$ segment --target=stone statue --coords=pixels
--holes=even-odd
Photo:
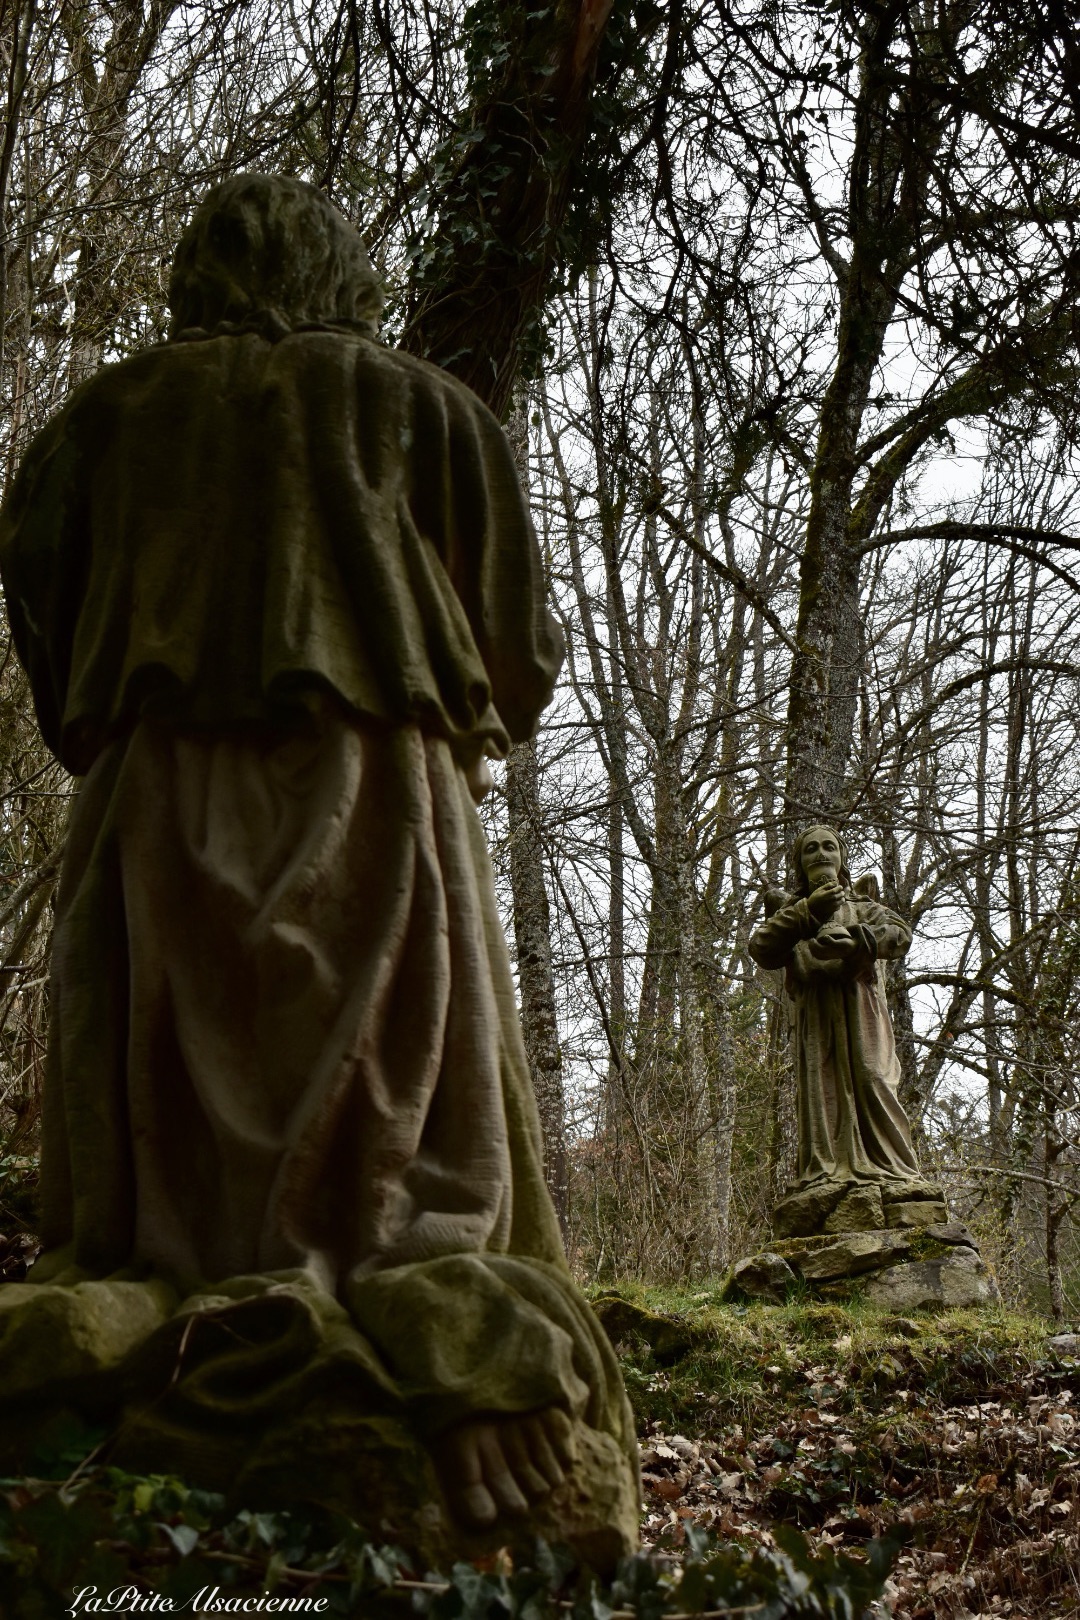
[[[778,1236],[809,1235],[820,1231],[865,1230],[910,1225],[927,1226],[948,1220],[941,1190],[922,1179],[912,1144],[910,1128],[897,1094],[900,1072],[886,999],[883,963],[904,956],[912,940],[909,925],[878,901],[872,878],[852,884],[842,839],[832,827],[818,825],[801,832],[791,851],[793,892],[772,891],[766,898],[766,921],[750,936],[749,953],[763,968],[783,970],[794,1013],[793,1043],[798,1105],[798,1159],[796,1180],[773,1215]]]
[[[250,1499],[303,1493],[392,1527],[438,1560],[519,1515],[530,1531],[620,1552],[636,1538],[636,1453],[631,1419],[610,1347],[570,1278],[542,1172],[540,1136],[484,840],[474,804],[490,781],[486,761],[532,733],[561,663],[561,638],[545,605],[541,559],[505,437],[486,407],[448,374],[375,341],[381,296],[359,237],[319,191],[293,180],[242,175],[210,193],[180,241],[170,281],[171,341],[101,370],[32,443],[0,514],[0,560],[13,632],[48,745],[83,781],[74,807],[57,906],[42,1161],[44,1253],[26,1282],[0,1290],[0,1395],[26,1444],[56,1402],[122,1416],[114,1455],[133,1466],[168,1467]]]

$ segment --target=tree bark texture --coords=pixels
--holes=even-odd
[[[887,8],[867,26],[855,148],[851,160],[848,205],[851,259],[840,276],[840,306],[836,365],[822,404],[818,437],[810,482],[811,503],[800,570],[800,596],[789,699],[786,807],[790,836],[809,823],[842,819],[844,779],[854,733],[861,654],[859,606],[860,541],[852,520],[862,422],[897,294],[894,266],[885,263],[889,246],[898,245],[895,200],[902,164],[893,131],[884,69],[897,19]]]
[[[874,458],[862,436],[871,390],[904,280],[920,252],[932,169],[943,134],[942,107],[933,90],[935,61],[953,47],[965,13],[961,7],[945,7],[921,36],[919,62],[928,77],[912,81],[899,97],[889,58],[906,19],[903,4],[888,4],[865,13],[859,38],[861,64],[847,196],[848,260],[832,251],[839,303],[836,364],[822,403],[810,485],[811,502],[800,572],[800,595],[788,714],[788,763],[785,803],[789,837],[811,822],[842,820],[845,807],[844,781],[854,734],[862,653],[859,593],[862,550],[906,468],[927,438],[989,384],[979,368],[963,387],[948,391]]]
[[[556,1014],[551,955],[549,903],[545,884],[536,744],[533,739],[513,746],[507,761],[506,776],[514,928],[522,1027],[543,1132],[545,1176],[565,1238],[568,1218],[568,1166],[562,1057]]]
[[[549,7],[528,8],[510,0],[498,0],[490,9],[492,69],[474,79],[474,100],[459,132],[444,151],[431,232],[412,276],[402,346],[444,367],[467,383],[501,417],[507,411],[520,368],[523,340],[545,299],[579,159],[589,128],[589,106],[597,59],[614,0],[557,0]]]
[[[550,909],[546,883],[539,786],[539,769],[535,738],[511,747],[506,766],[506,787],[510,845],[510,871],[522,1030],[543,1132],[545,1176],[565,1239],[568,1233],[569,1197],[564,1076],[556,1010],[551,944]],[[528,421],[525,403],[520,400],[510,419],[507,430],[523,489],[529,492]]]

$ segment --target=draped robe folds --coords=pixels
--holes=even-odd
[[[848,891],[828,928],[862,925],[874,937],[875,953],[863,948],[852,960],[821,960],[810,951],[808,942],[820,931],[805,898],[787,902],[754,932],[749,943],[750,955],[765,969],[785,969],[786,987],[794,1005],[794,1046],[798,1115],[798,1155],[796,1188],[819,1182],[916,1182],[920,1177],[907,1120],[897,1095],[900,1071],[885,995],[883,961],[903,956],[911,943],[911,929],[889,908]]]
[[[531,734],[561,662],[561,638],[545,607],[541,560],[505,437],[483,405],[444,372],[354,335],[308,329],[271,341],[253,331],[153,348],[91,378],[31,446],[0,515],[0,561],[14,634],[47,742],[83,782],[72,818],[57,907],[42,1163],[45,1250],[29,1281],[66,1287],[62,1307],[139,1279],[212,1302],[284,1290],[312,1335],[328,1311],[340,1379],[363,1375],[364,1401],[397,1403],[428,1436],[469,1413],[560,1406],[605,1439],[600,1471],[628,1470],[623,1516],[633,1523],[636,1469],[632,1422],[611,1350],[570,1279],[543,1174],[540,1133],[484,840],[469,786],[480,760]],[[223,1426],[238,1428],[241,1380],[199,1374],[198,1397],[169,1371],[171,1452],[197,1406],[203,1450]],[[284,1355],[280,1314],[246,1305],[244,1320],[267,1335],[268,1378]],[[34,1289],[0,1289],[0,1371],[5,1367],[3,1325]],[[362,1338],[345,1339],[332,1311],[344,1311]],[[263,1432],[262,1395],[243,1420]]]

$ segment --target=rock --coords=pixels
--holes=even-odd
[[[775,1208],[772,1218],[773,1232],[779,1238],[813,1235],[822,1231],[826,1220],[834,1208],[850,1189],[848,1183],[818,1182],[787,1194]]]
[[[1062,1333],[1050,1337],[1047,1342],[1048,1348],[1056,1354],[1073,1357],[1080,1355],[1080,1334],[1070,1333]]]
[[[883,1205],[887,1211],[891,1205],[899,1203],[929,1201],[939,1203],[945,1203],[944,1192],[939,1185],[921,1180],[883,1182],[881,1185]]]
[[[629,1333],[637,1334],[648,1343],[657,1361],[670,1362],[678,1360],[692,1348],[694,1335],[688,1324],[641,1306],[616,1294],[601,1296],[592,1301],[592,1308],[612,1344],[617,1344]]]
[[[945,1223],[932,1224],[926,1228],[927,1235],[945,1244],[977,1249],[977,1242],[967,1227],[960,1222],[952,1221]]]
[[[967,1249],[958,1249],[945,1258],[890,1266],[868,1281],[865,1290],[865,1298],[871,1303],[896,1311],[920,1309],[973,1307],[996,1302],[1000,1296],[995,1282],[977,1252]]]
[[[817,1235],[835,1232],[872,1231],[884,1228],[916,1228],[949,1222],[949,1212],[942,1190],[938,1185],[920,1180],[906,1182],[860,1183],[851,1182],[821,1181],[789,1191],[774,1210],[772,1221],[774,1234],[779,1239]]]
[[[934,1200],[919,1200],[893,1203],[886,1208],[885,1217],[889,1228],[924,1228],[948,1223],[948,1210],[945,1202]]]
[[[872,1184],[854,1186],[839,1202],[824,1222],[824,1232],[848,1232],[881,1230],[885,1225],[880,1187]]]
[[[881,1325],[884,1331],[909,1339],[914,1339],[919,1337],[922,1330],[918,1323],[909,1318],[901,1316],[885,1318]]]
[[[165,1284],[110,1281],[86,1281],[75,1285],[12,1283],[0,1287],[0,1368],[2,1372],[2,1398],[5,1403],[36,1397],[45,1379],[61,1394],[111,1372],[167,1318],[176,1306],[176,1298]]]
[[[880,1230],[876,1232],[857,1232],[846,1235],[834,1242],[808,1249],[804,1254],[788,1256],[790,1262],[807,1281],[826,1281],[860,1274],[876,1269],[910,1250],[910,1240],[900,1232]]]
[[[736,1262],[723,1295],[741,1293],[773,1303],[782,1303],[789,1288],[797,1283],[798,1279],[791,1267],[779,1254],[764,1252]]]

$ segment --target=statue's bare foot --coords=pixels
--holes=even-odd
[[[457,1425],[442,1435],[434,1449],[434,1459],[441,1484],[454,1516],[471,1528],[487,1528],[500,1518],[527,1514],[530,1505],[561,1485],[574,1461],[573,1429],[568,1416],[556,1407],[527,1414],[482,1415]]]

